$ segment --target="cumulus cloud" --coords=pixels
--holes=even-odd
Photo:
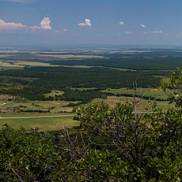
[[[19,29],[23,29],[27,28],[27,26],[22,24],[22,23],[11,22],[5,21],[1,19],[0,20],[0,30],[12,30]]]
[[[145,28],[146,28],[146,25],[142,24],[140,24],[140,27]]]
[[[83,20],[85,21],[78,24],[80,27],[91,27],[92,25],[92,23],[90,19],[86,18],[87,19]]]
[[[120,21],[119,23],[120,25],[124,25],[126,23],[124,21]]]
[[[46,30],[51,30],[52,29],[51,25],[51,21],[49,17],[44,17],[40,23],[40,28]]]
[[[22,23],[12,22],[6,21],[2,19],[0,19],[0,29],[1,31],[6,30],[15,30],[20,29],[18,30],[23,29],[35,31],[38,30],[52,30],[51,23],[51,21],[49,17],[45,17],[41,20],[40,25],[34,25],[32,26],[26,25]]]

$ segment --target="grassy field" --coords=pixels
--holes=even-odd
[[[108,96],[107,99],[94,99],[93,102],[95,102],[101,100],[109,104],[109,105],[113,107],[117,104],[120,103],[124,104],[127,103],[135,104],[134,103],[136,104],[136,108],[138,112],[150,111],[151,108],[153,104],[158,104],[156,105],[160,108],[167,109],[174,107],[174,105],[173,104],[169,104],[169,102],[167,101],[149,101],[144,99],[138,98],[135,99],[135,101],[132,97],[120,96],[121,97],[117,96]]]
[[[42,53],[37,56],[47,58],[53,59],[68,60],[78,60],[93,59],[101,59],[105,58],[103,56],[93,55],[79,55],[69,54],[71,55],[67,54],[63,54],[53,53],[55,54],[51,53]]]
[[[69,104],[75,104],[79,102],[69,101],[33,101],[27,100],[23,101],[19,100],[21,101],[0,101],[0,111],[7,112],[7,111],[10,112],[14,111],[15,112],[30,112],[28,113],[35,112],[52,113],[63,113],[68,112],[68,113],[72,112],[73,108],[74,107],[70,107]]]
[[[5,70],[18,69],[22,69],[26,66],[33,67],[54,67],[57,65],[52,65],[48,63],[46,63],[35,61],[16,61],[16,62],[0,60],[0,70]]]
[[[7,125],[16,129],[23,128],[29,130],[35,128],[39,129],[41,131],[56,131],[65,128],[69,128],[80,125],[79,124],[79,122],[74,120],[72,116],[63,116],[57,117],[53,116],[41,117],[39,119],[39,116],[35,117],[35,114],[33,118],[20,118],[23,117],[28,117],[28,116],[18,114],[20,115],[12,116],[12,118],[8,117],[4,117],[0,118],[0,128],[4,126],[3,125],[7,124]]]
[[[102,92],[106,93],[110,93],[116,95],[128,95],[133,96],[135,95],[143,97],[150,97],[156,99],[167,100],[168,97],[162,89],[158,88],[138,88],[135,90],[133,89],[121,88],[119,89],[107,89]]]

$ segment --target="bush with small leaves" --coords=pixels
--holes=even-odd
[[[175,103],[177,107],[182,107],[182,68],[177,68],[176,71],[173,72],[169,77],[162,80],[161,81],[161,85],[162,89],[166,92],[169,97],[170,101]]]
[[[59,168],[60,162],[61,164],[61,159],[51,142],[46,136],[42,136],[38,134],[28,134],[23,130],[19,130],[17,131],[8,127],[4,127],[0,132],[0,181],[24,181],[28,182],[35,181],[50,181],[56,173]]]

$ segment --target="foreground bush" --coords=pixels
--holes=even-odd
[[[107,136],[108,138],[107,148],[110,148],[109,153],[116,153],[121,162],[123,162],[127,167],[127,171],[124,175],[122,179],[118,175],[117,179],[121,182],[123,178],[127,181],[181,181],[182,179],[182,109],[171,109],[167,111],[161,111],[156,108],[153,114],[137,115],[133,113],[133,108],[129,105],[117,105],[114,109],[110,108],[104,103],[95,103],[82,108],[78,112],[78,117],[84,130],[88,132],[91,138],[90,141],[94,141],[94,139],[100,137],[101,141],[103,136]],[[100,114],[98,120],[97,113],[98,111]],[[92,130],[90,130],[90,126],[92,126]],[[120,172],[124,169],[120,168]]]
[[[70,132],[66,130],[50,134],[38,133],[28,133],[23,130],[14,130],[8,127],[4,127],[0,132],[0,181],[7,181],[30,182],[34,181],[47,182],[60,182],[64,181],[73,182],[85,182],[89,181],[100,182],[123,182],[127,181],[132,182],[159,181],[164,182],[168,181],[173,182],[182,181],[182,111],[180,108],[170,109],[167,111],[162,111],[156,108],[153,114],[138,115],[134,113],[131,105],[125,105],[120,104],[113,108],[102,102],[87,105],[77,110],[77,118],[81,121],[80,129],[75,129]]]
[[[16,131],[5,126],[0,132],[0,181],[52,181],[54,174],[58,168],[58,162],[61,160],[53,146],[47,138],[37,134],[28,134],[23,130]]]

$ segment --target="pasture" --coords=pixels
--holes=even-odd
[[[33,114],[25,115],[21,113],[22,114],[14,114],[16,115],[10,114],[9,116],[1,114],[0,121],[0,128],[4,127],[3,126],[3,125],[7,125],[13,128],[18,129],[23,128],[28,130],[33,129],[37,129],[40,131],[55,131],[60,130],[64,128],[69,128],[80,125],[79,124],[79,122],[74,120],[72,115],[39,115]]]

